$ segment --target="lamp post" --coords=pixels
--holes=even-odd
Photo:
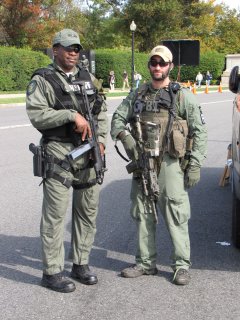
[[[137,26],[136,25],[134,22],[135,21],[132,21],[130,27],[130,29],[132,33],[132,58],[131,73],[131,91],[130,89],[131,93],[133,91],[134,81],[134,33],[136,29]]]

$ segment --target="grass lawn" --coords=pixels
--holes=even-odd
[[[25,101],[25,96],[23,97],[6,97],[7,94],[13,94],[26,93],[24,92],[4,92],[0,91],[0,104],[5,104],[24,103]],[[121,91],[120,89],[116,89],[116,91],[114,92],[106,92],[106,97],[116,97],[127,96],[129,92],[130,91]],[[209,92],[217,92],[218,90],[218,86],[212,86],[214,87],[209,86]],[[196,93],[205,92],[205,86],[201,87],[203,88],[196,88]],[[226,87],[221,88],[224,90],[229,89]],[[4,94],[5,96],[1,98],[1,94]]]

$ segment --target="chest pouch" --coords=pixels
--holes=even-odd
[[[188,128],[186,120],[177,120],[173,122],[172,130],[170,134],[170,142],[168,145],[168,150],[167,150],[170,156],[174,158],[180,158],[184,157],[186,150],[186,144],[188,132]]]

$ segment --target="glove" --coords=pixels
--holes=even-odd
[[[129,159],[133,160],[137,160],[138,158],[138,153],[136,147],[136,142],[132,136],[131,134],[127,134],[129,135],[124,135],[124,136],[121,140],[121,141],[126,152],[129,158]]]
[[[200,167],[192,166],[191,165],[187,171],[186,170],[185,177],[185,186],[186,188],[190,188],[197,184],[199,182],[200,178]]]

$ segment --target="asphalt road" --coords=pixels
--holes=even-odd
[[[158,261],[159,274],[155,276],[145,276],[134,279],[123,279],[119,275],[121,269],[134,262],[136,235],[135,226],[129,215],[129,206],[130,178],[125,169],[125,162],[117,155],[110,137],[107,152],[107,165],[108,169],[101,191],[101,198],[98,219],[98,227],[90,263],[99,278],[99,284],[92,286],[86,286],[76,282],[76,292],[63,294],[48,290],[40,286],[40,280],[42,275],[39,230],[41,211],[42,189],[38,186],[41,179],[32,176],[32,156],[28,149],[29,142],[37,143],[41,135],[30,125],[23,106],[12,108],[0,108],[0,147],[1,151],[0,166],[1,185],[0,202],[0,296],[1,319],[6,320],[49,319],[124,320],[128,319],[139,320],[172,319],[219,320],[240,319],[240,252],[231,244],[231,194],[230,185],[223,188],[217,186],[226,161],[227,147],[231,140],[231,122],[233,93],[228,92],[222,93],[198,94],[197,98],[201,104],[208,127],[208,155],[201,172],[201,182],[189,192],[192,209],[192,216],[190,222],[190,232],[192,252],[191,284],[185,287],[177,287],[171,283],[172,273],[170,266],[171,243],[164,224],[161,218],[157,229]],[[67,254],[70,246],[71,218],[70,205],[66,218],[65,245]],[[109,100],[109,122],[115,107],[119,104],[120,99]],[[66,259],[66,275],[71,270],[71,262]]]

